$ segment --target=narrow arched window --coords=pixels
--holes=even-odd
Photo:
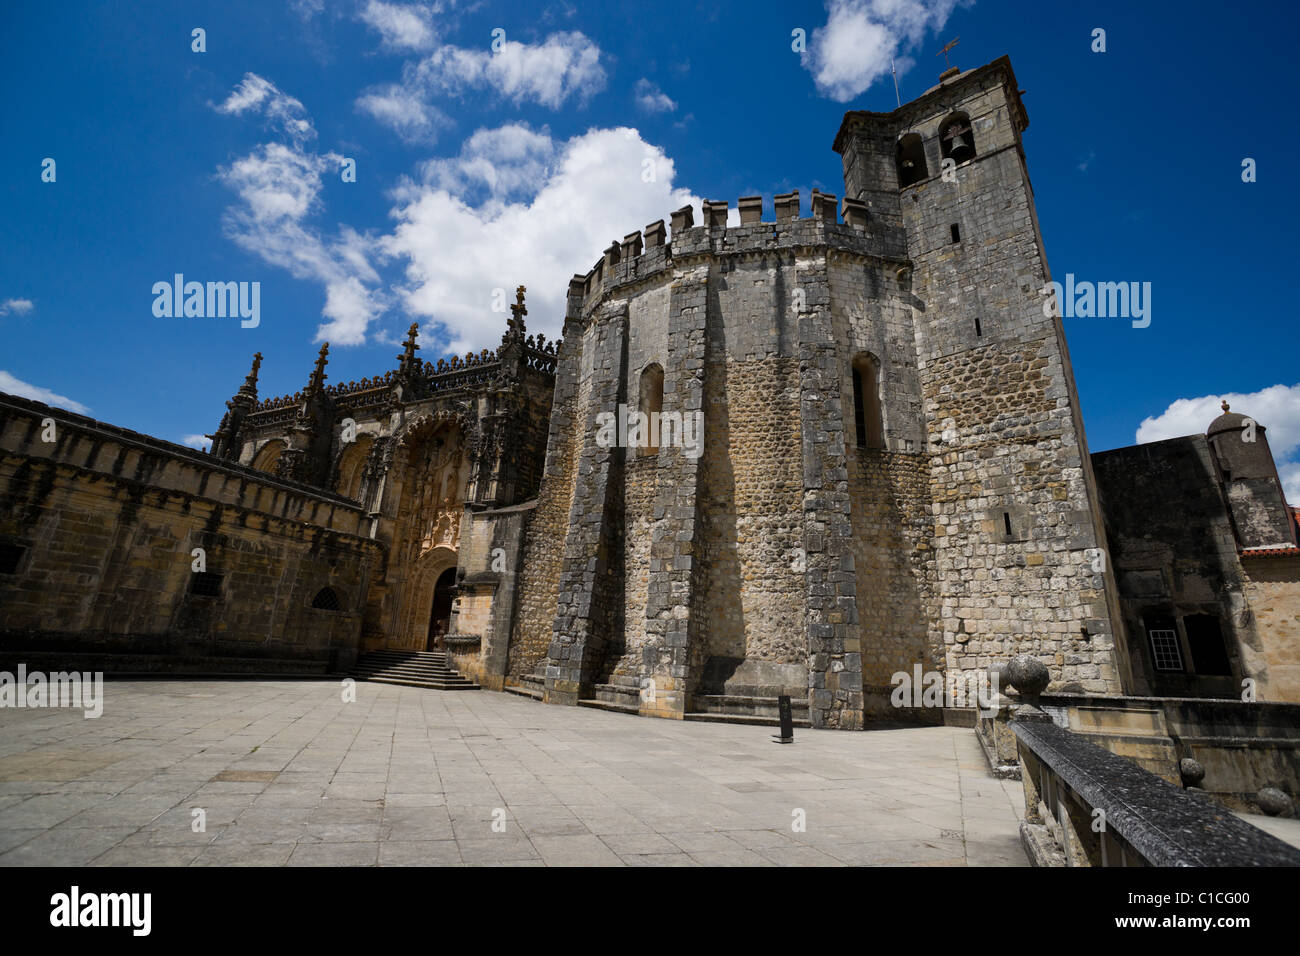
[[[943,159],[951,158],[957,163],[962,163],[975,157],[976,151],[972,125],[967,114],[962,111],[951,115],[943,121],[940,127],[940,146]]]
[[[330,587],[323,587],[315,596],[312,602],[312,608],[334,611],[342,610],[342,604],[336,592]]]
[[[929,177],[922,138],[918,133],[908,133],[899,139],[896,151],[896,163],[900,188],[912,185]]]
[[[645,416],[644,420],[647,438],[640,448],[639,454],[646,455],[657,454],[659,445],[660,421],[663,407],[664,373],[662,367],[656,363],[652,363],[642,371],[640,381],[638,410]]]
[[[880,395],[879,364],[875,356],[863,352],[853,360],[852,368],[857,447],[881,450],[884,446],[884,435]]]

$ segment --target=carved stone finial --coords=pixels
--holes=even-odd
[[[257,383],[260,366],[263,357],[261,353],[257,352],[254,357],[251,369],[243,384],[238,391],[239,395],[250,399],[255,400],[257,395]]]
[[[399,371],[409,374],[415,361],[415,353],[420,347],[416,342],[418,331],[418,323],[412,323],[408,330],[407,337],[403,344],[403,352],[397,357],[399,361]]]
[[[1225,399],[1221,403],[1221,407],[1224,413],[1229,412],[1230,408],[1229,404]]]
[[[510,306],[511,315],[507,322],[507,330],[503,336],[502,342],[503,346],[512,339],[523,340],[526,332],[526,327],[524,317],[527,313],[525,302],[526,287],[522,284],[517,287],[516,294],[516,303]]]
[[[324,370],[328,361],[329,342],[325,342],[321,348],[309,384],[309,388],[314,389],[318,389],[322,388],[326,377]]]

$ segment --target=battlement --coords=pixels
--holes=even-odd
[[[576,274],[569,284],[570,313],[587,311],[610,289],[646,279],[671,268],[672,264],[699,256],[767,253],[828,246],[866,256],[893,259],[905,259],[905,245],[892,235],[874,232],[866,203],[813,189],[807,216],[803,216],[798,190],[772,197],[773,219],[763,218],[763,196],[740,197],[737,201],[739,225],[729,225],[730,203],[724,200],[704,200],[697,225],[694,206],[685,206],[670,214],[671,242],[662,219],[612,242],[586,275]]]

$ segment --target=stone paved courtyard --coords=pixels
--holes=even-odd
[[[1027,865],[1018,841],[1021,785],[992,778],[971,730],[944,727],[866,732],[798,731],[792,747],[772,743],[773,728],[637,718],[583,708],[548,706],[504,693],[439,691],[359,683],[356,703],[343,703],[335,681],[107,681],[103,717],[90,720],[74,709],[0,709],[0,863],[7,865],[872,865]],[[206,832],[192,832],[193,807],[206,810]],[[796,808],[806,815],[806,832],[792,832]]]

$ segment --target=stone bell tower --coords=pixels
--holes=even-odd
[[[1049,664],[1054,688],[1116,694],[1125,688],[1123,636],[1113,631],[1115,590],[1105,554],[1104,529],[1061,319],[1043,304],[1051,277],[1038,224],[1022,138],[1029,119],[1008,57],[972,70],[947,69],[936,86],[891,113],[848,112],[834,144],[843,159],[846,195],[867,205],[870,227],[901,247],[911,264],[910,287],[929,460],[936,596],[948,672],[979,669],[1019,653],[1035,654]]]

